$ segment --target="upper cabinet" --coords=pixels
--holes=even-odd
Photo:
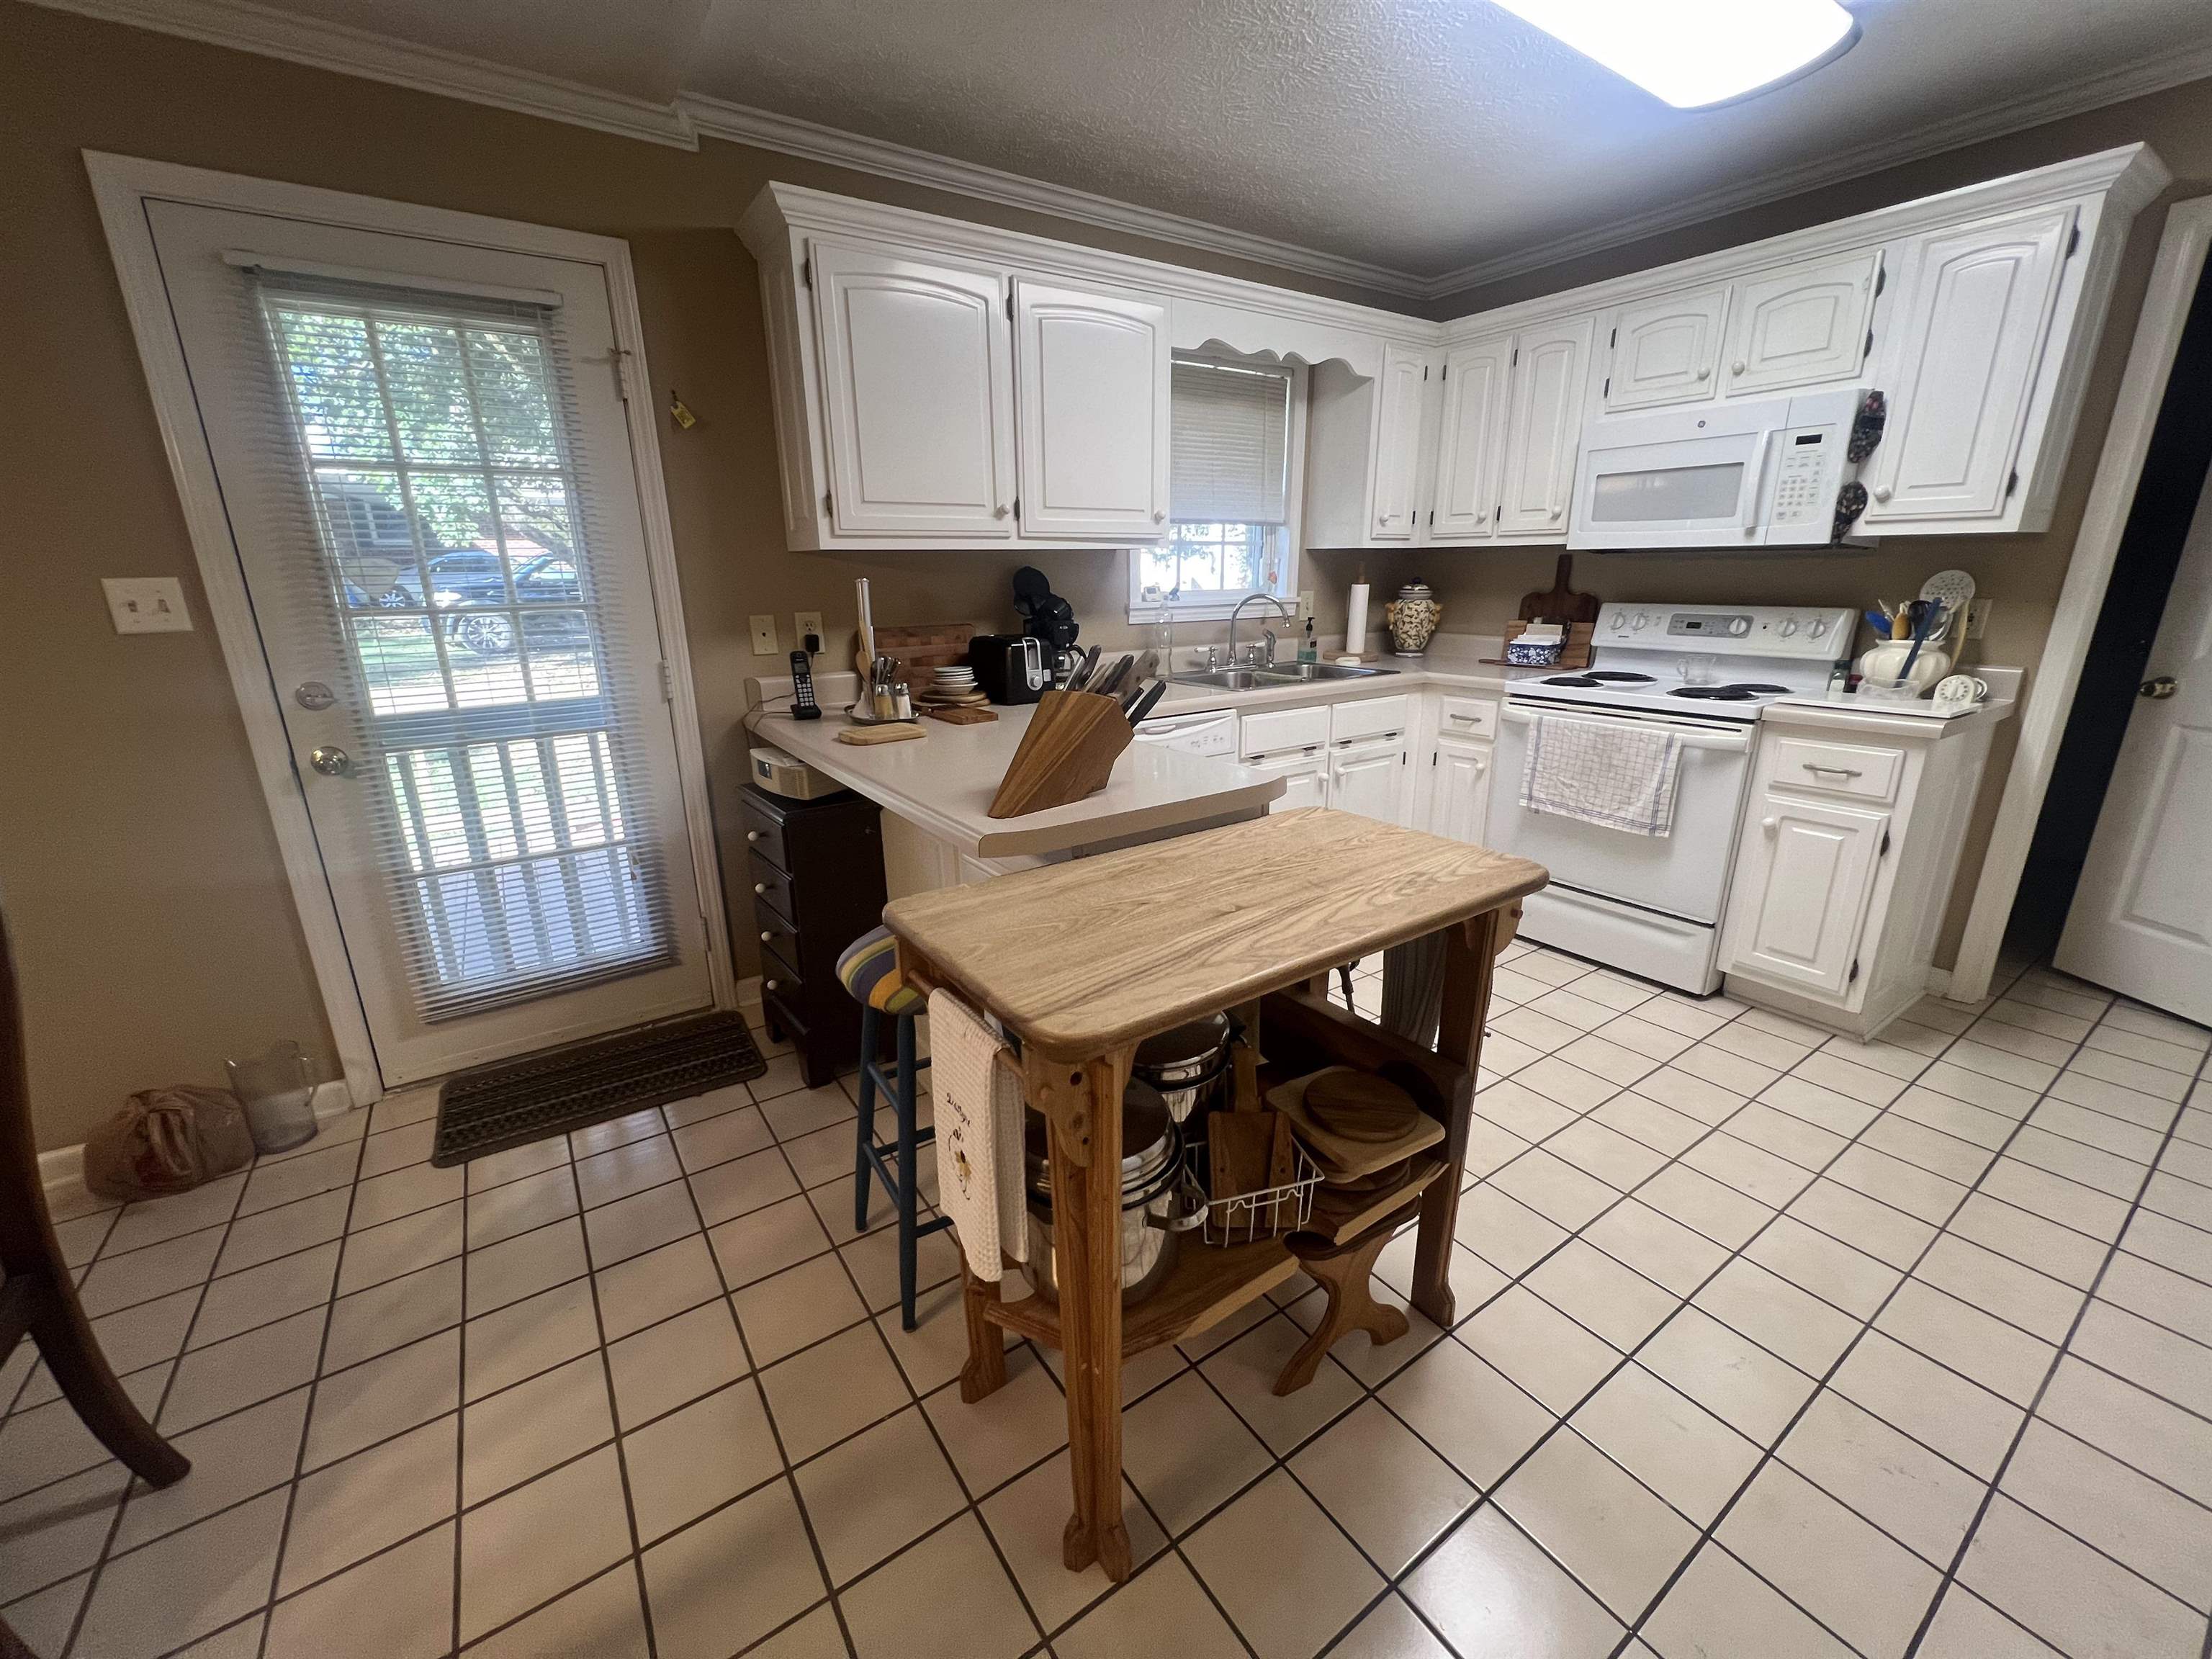
[[[1620,309],[1610,325],[1608,368],[1601,395],[1605,410],[1616,412],[1711,397],[1730,290],[1725,283],[1668,295]]]
[[[1020,529],[1028,537],[1152,539],[1162,535],[1169,513],[1170,351],[1166,305],[1142,295],[1069,288],[1017,276],[1013,283],[1020,477]]]
[[[1595,321],[1583,315],[1534,327],[1518,333],[1511,367],[1498,533],[1501,538],[1524,542],[1564,538],[1587,394]]]
[[[1793,264],[1741,282],[1729,331],[1721,389],[1728,395],[1765,394],[1854,377],[1872,349],[1872,309],[1881,287],[1881,252],[1877,249]]]
[[[1373,438],[1372,495],[1369,535],[1376,539],[1410,539],[1414,535],[1419,507],[1417,493],[1421,456],[1420,446],[1429,366],[1422,353],[1392,343],[1385,344]]]
[[[1003,539],[1012,535],[1015,489],[1014,411],[1002,283],[997,273],[823,238],[811,246],[811,261],[830,471],[827,508],[832,525],[844,534]]]
[[[2002,518],[2018,481],[2016,464],[2039,374],[2046,370],[2046,345],[2069,251],[2073,251],[2077,209],[2070,204],[1997,217],[1917,239],[1905,251],[1896,349],[1885,362],[1893,413],[1871,465],[1864,525],[1873,532],[1909,522],[1920,531],[1944,522],[1989,521]]]
[[[1445,542],[1490,538],[1494,534],[1501,508],[1498,479],[1503,461],[1507,388],[1513,349],[1510,336],[1467,343],[1447,351],[1443,364],[1437,482],[1428,530],[1431,541]]]

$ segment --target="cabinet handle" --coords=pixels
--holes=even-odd
[[[1007,517],[1010,510],[1006,504],[1001,503],[994,507],[993,511],[994,518],[1002,519]]]
[[[1832,774],[1847,778],[1855,778],[1863,775],[1860,769],[1804,762],[1802,765],[1804,769],[1820,774]]]
[[[1877,501],[1887,502],[1892,497],[1892,489],[1887,485],[1879,485],[1871,492]]]
[[[1449,715],[1449,719],[1456,722],[1468,723],[1476,723],[1480,717],[1468,714],[1455,713]]]
[[[771,931],[763,930],[758,936],[763,942],[771,942],[773,936]]]
[[[1155,510],[1152,515],[1153,522],[1158,523],[1164,522],[1167,515],[1164,510]]]
[[[1777,817],[1768,816],[1762,820],[1762,829],[1769,836],[1777,834],[1778,830],[1778,820]]]
[[[747,830],[746,835],[746,839],[749,843],[757,843],[760,839],[760,832],[757,830]]]
[[[1553,520],[1557,520],[1563,516],[1564,510],[1563,507],[1554,506],[1549,509],[1548,517]]]
[[[1741,375],[1746,372],[1747,367],[1746,362],[1742,360],[1737,360],[1732,365],[1732,374],[1735,375]]]
[[[1708,366],[1698,368],[1696,377],[1698,381],[1703,382],[1709,379],[1711,368]],[[1740,365],[1737,372],[1741,372]]]
[[[757,895],[764,895],[768,890],[765,884],[757,882],[753,886],[753,891]]]
[[[763,983],[763,989],[775,990],[780,988],[780,982],[774,979],[764,979]]]

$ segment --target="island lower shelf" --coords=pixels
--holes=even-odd
[[[1284,1237],[1276,1237],[1224,1248],[1186,1241],[1176,1267],[1164,1283],[1145,1299],[1122,1310],[1122,1351],[1124,1358],[1200,1332],[1291,1277],[1298,1267]],[[1057,1348],[1062,1346],[1059,1306],[1032,1295],[1020,1301],[987,1303],[983,1316],[991,1322]]]

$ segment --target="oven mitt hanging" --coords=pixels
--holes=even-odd
[[[932,1091],[939,1205],[950,1218],[970,1272],[989,1282],[1000,1279],[1002,1260],[1027,1260],[1021,1090],[1014,1077],[996,1058],[1006,1044],[962,1002],[940,988],[929,994]]]

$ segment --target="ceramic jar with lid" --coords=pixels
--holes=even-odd
[[[1418,657],[1424,654],[1441,622],[1441,609],[1427,583],[1415,580],[1402,586],[1396,599],[1385,605],[1385,617],[1395,654],[1402,657]]]

